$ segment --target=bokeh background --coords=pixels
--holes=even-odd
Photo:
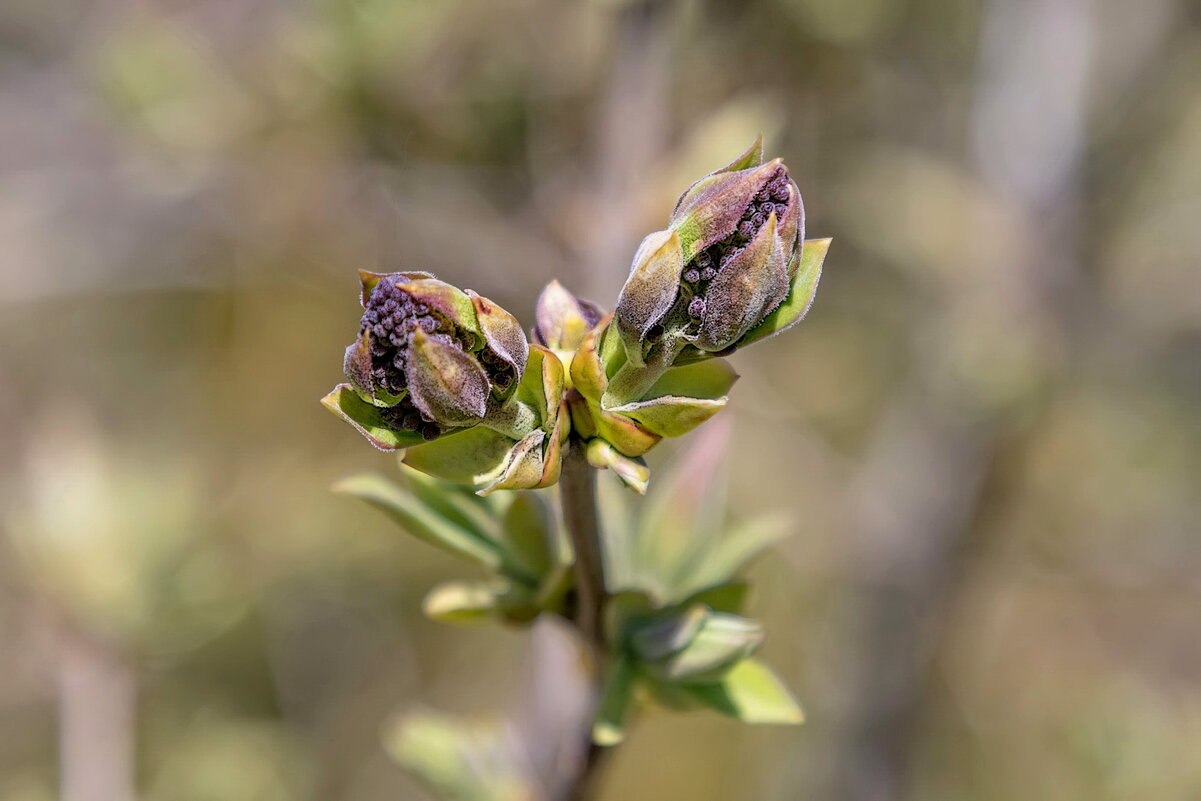
[[[835,238],[815,308],[799,329],[738,355],[730,477],[735,513],[787,512],[794,534],[755,569],[751,611],[769,626],[764,653],[805,704],[809,722],[797,729],[752,729],[708,715],[648,714],[613,760],[604,799],[1196,801],[1201,794],[1201,7],[1187,0],[703,0],[673,3],[542,0],[4,0],[0,27],[0,800],[113,801],[87,789],[133,783],[145,801],[428,798],[379,744],[393,714],[419,708],[519,722],[570,680],[561,631],[456,630],[421,619],[418,600],[433,583],[466,570],[327,487],[347,472],[395,468],[316,402],[339,377],[341,353],[357,327],[355,269],[426,269],[492,297],[529,322],[538,288],[550,278],[610,306],[640,237],[663,226],[676,193],[763,133],[802,187],[810,235]]]

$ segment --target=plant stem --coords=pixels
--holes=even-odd
[[[560,486],[563,519],[575,553],[576,599],[575,620],[591,656],[593,709],[599,700],[607,663],[607,652],[603,623],[606,596],[602,542],[597,503],[595,470],[587,461],[583,442],[573,438],[568,444],[561,473]],[[606,750],[591,741],[591,710],[584,729],[584,743],[578,769],[563,796],[563,801],[583,801],[593,797],[597,778]]]
[[[647,356],[645,364],[639,367],[628,361],[622,364],[610,379],[602,404],[607,408],[620,405],[640,399],[670,367],[687,343],[682,336],[669,336],[652,348]]]

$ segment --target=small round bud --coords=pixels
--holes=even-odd
[[[691,317],[699,319],[703,315],[705,307],[705,298],[698,296],[691,298],[688,308],[688,312]]]

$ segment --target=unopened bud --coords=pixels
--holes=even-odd
[[[779,159],[764,164],[759,141],[728,166],[699,180],[680,197],[666,230],[649,235],[639,249],[617,308],[617,323],[631,357],[638,361],[651,343],[652,330],[672,334],[704,352],[725,351],[787,299],[803,234],[803,209],[798,189]]]
[[[507,398],[520,379],[529,348],[518,321],[490,301],[437,280],[408,273],[381,275],[364,273],[364,307],[358,340],[347,349],[344,366],[346,375],[357,391],[380,409],[380,417],[395,429],[419,432],[426,440],[439,436],[444,429],[474,425],[484,417],[490,400]]]

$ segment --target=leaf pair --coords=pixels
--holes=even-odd
[[[607,540],[606,570],[612,597],[607,609],[606,634],[615,654],[593,732],[598,744],[613,744],[621,739],[639,690],[666,706],[684,709],[706,707],[751,723],[798,723],[803,715],[778,678],[752,656],[765,636],[761,624],[742,616],[748,585],[736,576],[744,565],[780,538],[786,529],[779,521],[766,518],[728,528],[722,470],[729,426],[717,425],[703,430],[634,515],[624,513],[622,494],[605,496]]]
[[[490,573],[490,579],[473,582],[449,582],[431,590],[422,606],[428,617],[447,622],[466,623],[500,619],[514,623],[526,623],[544,611],[560,611],[571,581],[569,548],[559,535],[545,501],[535,493],[526,492],[483,498],[457,486],[443,484],[415,471],[409,471],[405,487],[371,473],[352,477],[335,484],[335,490],[365,501],[384,512],[413,535],[434,546],[479,565]]]

